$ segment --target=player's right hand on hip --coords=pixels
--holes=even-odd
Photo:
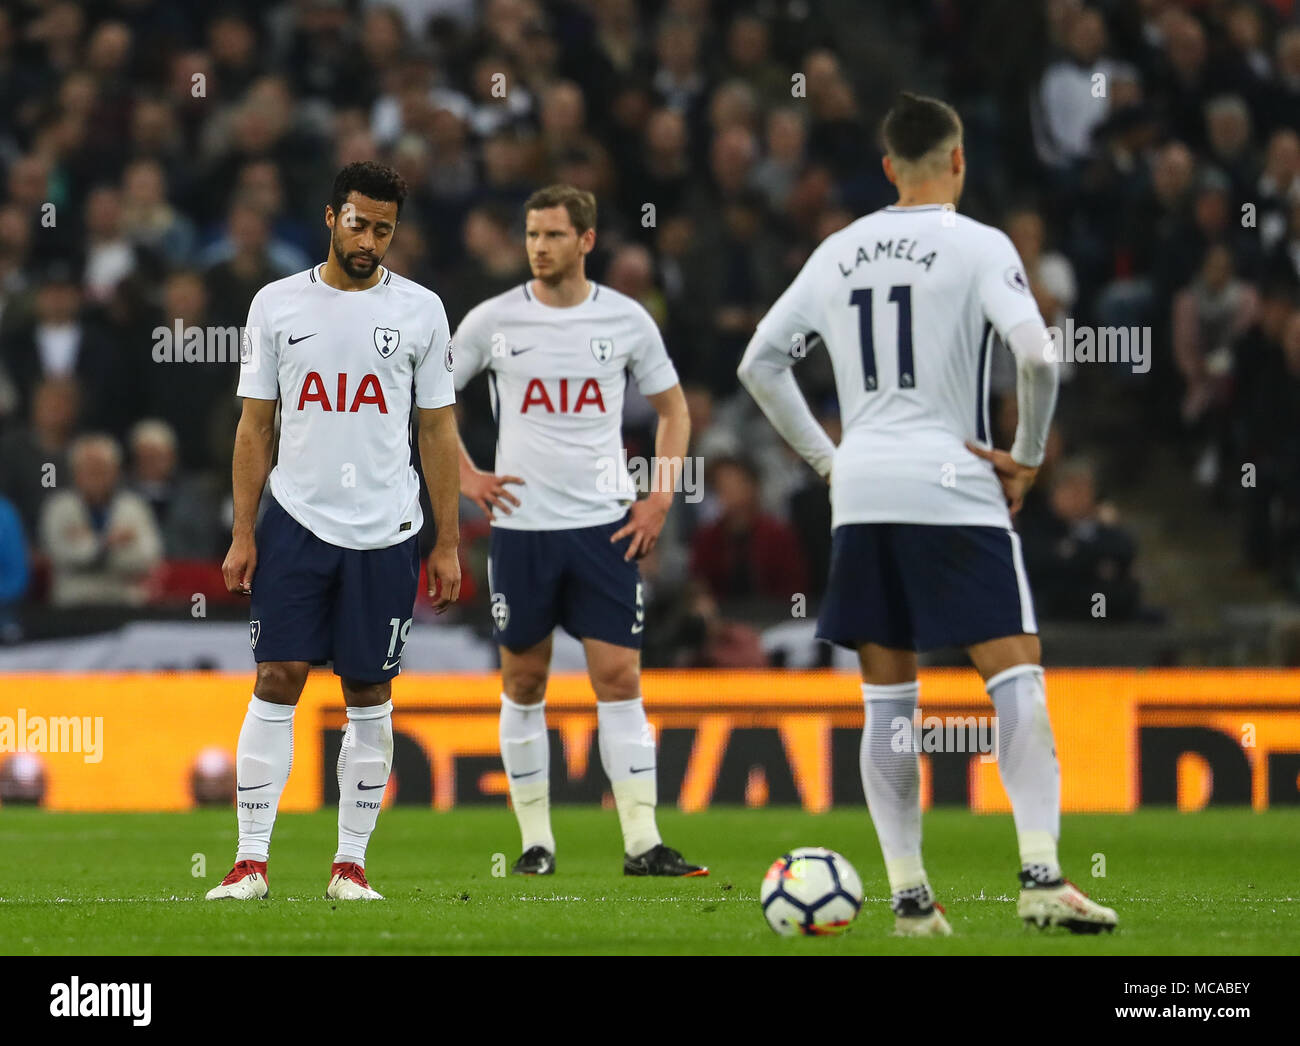
[[[251,582],[256,564],[257,554],[254,542],[250,539],[234,539],[222,565],[223,578],[229,592],[244,595],[251,595]]]
[[[509,504],[518,507],[520,500],[506,489],[506,484],[524,485],[523,478],[507,475],[499,475],[479,470],[463,473],[461,479],[461,492],[478,506],[490,520],[495,519],[494,510],[499,509],[505,515],[511,515]]]

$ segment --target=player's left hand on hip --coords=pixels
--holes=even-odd
[[[610,543],[615,543],[630,535],[631,539],[624,557],[625,561],[642,558],[650,552],[656,544],[666,517],[666,507],[660,507],[648,498],[637,501],[631,506],[627,523],[611,536]]]
[[[985,449],[967,441],[966,446],[969,451],[992,464],[1003,491],[1011,516],[1014,517],[1022,507],[1024,496],[1035,481],[1038,471],[1036,467],[1022,465],[1014,460],[1008,451],[993,449]]]
[[[455,548],[444,550],[435,548],[428,558],[429,597],[432,601],[436,613],[442,614],[449,605],[458,599],[461,585],[461,573],[458,552]]]

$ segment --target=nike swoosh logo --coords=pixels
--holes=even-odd
[[[513,779],[517,779],[534,775],[541,772],[541,767],[532,771],[518,774],[511,773],[510,776]]]
[[[398,660],[391,663],[386,661],[383,666],[383,670],[387,670],[397,666],[400,662],[400,657]]]
[[[316,332],[314,333],[294,339],[291,335],[288,339],[288,344],[293,345],[314,336],[320,332]]]
[[[362,782],[358,782],[358,790],[373,790],[383,788],[386,786],[387,782],[376,785],[367,785]]]
[[[638,773],[652,771],[656,769],[655,765],[643,768],[629,767],[630,773]]]
[[[511,347],[511,355],[514,356],[530,351],[531,351],[538,346],[528,346],[530,347],[518,348]]]
[[[241,792],[249,790],[255,790],[272,784],[272,782],[266,782],[266,783],[253,786],[237,786],[237,791]]]

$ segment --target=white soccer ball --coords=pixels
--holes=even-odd
[[[776,860],[764,876],[760,896],[764,914],[773,931],[784,936],[804,935],[811,936],[836,935],[846,932],[861,908],[863,893],[861,880],[853,866],[839,853],[820,847],[803,847],[786,854]]]

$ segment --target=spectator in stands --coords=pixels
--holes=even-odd
[[[275,236],[272,226],[277,214],[278,173],[273,163],[258,161],[243,168],[240,179],[241,189],[236,195],[222,236],[199,254],[199,265],[213,270],[212,277],[215,282],[238,287],[250,279],[249,273],[267,273],[272,280],[310,267],[311,258],[301,246]],[[297,229],[295,234],[307,240],[309,234]]]
[[[1112,63],[1104,56],[1107,45],[1106,25],[1100,12],[1091,8],[1082,8],[1073,13],[1064,31],[1066,53],[1050,64],[1044,73],[1034,100],[1035,142],[1041,161],[1054,171],[1067,172],[1087,158],[1092,146],[1092,133],[1106,117],[1109,103],[1105,91],[1097,92],[1096,83],[1104,83],[1112,71]]]
[[[593,154],[600,169],[599,176],[603,182],[611,177],[610,160],[603,147],[590,133],[587,126],[588,119],[586,103],[581,90],[575,82],[562,80],[551,84],[542,94],[539,114],[540,126],[540,145],[547,170],[546,180],[556,180],[555,173],[563,157],[576,150]]]
[[[1158,91],[1163,96],[1165,121],[1171,134],[1199,151],[1205,146],[1203,111],[1209,96],[1209,51],[1204,27],[1198,19],[1184,10],[1170,6],[1164,14],[1160,28],[1163,38],[1163,53],[1159,77]]]
[[[235,197],[261,213],[268,223],[271,235],[268,251],[275,263],[296,272],[308,267],[319,245],[318,226],[306,227],[291,210],[285,196],[281,171],[274,160],[263,158],[250,161],[240,168],[235,189]],[[202,263],[209,263],[220,259],[221,247],[216,245],[213,254],[205,254]]]
[[[179,445],[183,469],[222,469],[226,462],[214,456],[205,436],[218,405],[233,399],[238,373],[233,356],[248,315],[229,315],[220,323],[209,307],[208,280],[195,270],[177,269],[168,275],[163,285],[161,308],[154,311],[154,332],[164,332],[173,352],[171,361],[159,361],[148,346],[136,354],[134,378],[137,415],[161,419],[171,425],[174,431],[194,434]],[[184,340],[196,338],[200,355],[184,356]],[[175,344],[175,330],[182,331],[182,345]]]
[[[1228,177],[1235,199],[1247,199],[1259,175],[1258,161],[1254,151],[1252,122],[1250,112],[1244,100],[1237,95],[1221,95],[1212,99],[1205,107],[1205,118],[1209,157],[1214,166]]]
[[[1289,222],[1286,236],[1276,244],[1267,264],[1267,270],[1273,275],[1289,279],[1294,282],[1300,282],[1300,193],[1293,193],[1289,202]]]
[[[808,577],[797,535],[782,521],[760,510],[759,475],[753,465],[738,457],[716,459],[709,464],[708,485],[717,502],[718,519],[699,527],[693,535],[691,566],[693,576],[703,579],[717,600],[740,600],[751,599],[788,601],[797,593],[807,594]]]
[[[658,108],[647,119],[638,149],[629,168],[620,171],[622,209],[641,217],[647,204],[654,205],[655,224],[647,225],[638,220],[631,231],[645,242],[652,242],[657,229],[686,206],[692,183],[692,165],[690,155],[690,136],[686,119],[680,112],[667,108]]]
[[[1260,244],[1265,256],[1269,255],[1287,235],[1291,205],[1300,199],[1300,135],[1289,128],[1280,128],[1269,139],[1264,166],[1255,187]]]
[[[1011,211],[1003,226],[1021,258],[1031,291],[1047,326],[1064,330],[1067,317],[1072,313],[1077,297],[1077,287],[1073,267],[1067,257],[1060,252],[1045,249],[1046,230],[1041,214],[1035,209],[1026,207]],[[1003,394],[1014,387],[1014,365],[993,374],[992,387]],[[1062,382],[1067,381],[1073,375],[1074,364],[1062,361],[1059,368]],[[1008,358],[1010,353],[999,353],[994,362]]]
[[[1300,597],[1300,427],[1295,422],[1300,413],[1300,312],[1292,283],[1273,283],[1265,289],[1257,329],[1238,347],[1236,419],[1242,470],[1243,484],[1240,497],[1245,507],[1244,552],[1247,561],[1258,569],[1271,571],[1279,582],[1293,597]]]
[[[0,493],[10,499],[18,512],[29,541],[35,543],[40,511],[44,501],[61,480],[65,482],[70,473],[67,467],[67,451],[76,428],[80,395],[77,383],[70,378],[47,378],[40,382],[33,393],[29,426],[17,426],[0,440]]]
[[[153,158],[143,158],[128,165],[122,177],[123,200],[123,225],[126,236],[137,246],[151,250],[170,264],[188,264],[192,259],[196,244],[196,234],[193,221],[170,203],[167,197],[167,175],[161,162]]]
[[[1275,42],[1276,72],[1267,106],[1271,127],[1286,126],[1300,132],[1300,25],[1293,24],[1280,31]]]
[[[86,261],[83,282],[87,298],[92,303],[106,303],[112,299],[119,285],[136,267],[135,247],[124,231],[121,193],[114,186],[98,186],[88,194],[85,206],[86,241],[84,251]]]
[[[462,231],[462,239],[467,260],[450,290],[449,316],[457,322],[474,306],[531,278],[523,237],[522,214],[501,203],[488,202],[475,206],[466,217]]]
[[[1183,421],[1205,444],[1196,474],[1198,482],[1207,487],[1214,486],[1219,476],[1222,456],[1226,447],[1231,374],[1234,346],[1255,322],[1259,298],[1254,286],[1236,277],[1231,250],[1221,243],[1206,250],[1198,277],[1174,297],[1171,317],[1174,358],[1185,385],[1182,410]]]
[[[612,252],[604,281],[611,287],[635,300],[651,315],[661,329],[667,324],[667,305],[662,293],[655,284],[654,259],[652,253],[645,247],[639,244],[625,244]]]
[[[145,577],[162,559],[162,542],[147,502],[120,484],[120,451],[115,440],[105,434],[95,434],[78,438],[69,451],[74,489],[52,493],[43,510],[39,524],[40,547],[51,563],[51,602],[57,606],[107,605],[112,604],[138,605],[146,600]]]
[[[768,205],[775,214],[783,211],[788,197],[806,158],[807,128],[803,114],[796,107],[787,105],[772,111],[767,118],[765,129],[765,155],[755,168],[753,180],[756,187],[765,195]]]
[[[1296,453],[1300,448],[1295,417],[1300,406],[1297,385],[1284,345],[1293,317],[1299,317],[1295,283],[1285,278],[1272,278],[1261,287],[1257,320],[1251,330],[1233,344],[1231,424],[1232,443],[1226,459],[1253,471],[1253,485],[1242,484],[1239,497],[1244,509],[1243,550],[1245,560],[1259,570],[1276,566],[1280,554],[1278,524],[1286,513],[1280,510],[1279,494],[1296,468]]]
[[[765,106],[774,106],[791,99],[791,75],[771,56],[771,33],[768,23],[759,15],[747,12],[736,15],[726,29],[725,50],[725,75],[742,81],[752,87]]]
[[[698,120],[707,92],[707,80],[700,66],[700,38],[698,28],[687,18],[680,15],[668,15],[660,25],[655,40],[657,67],[653,81],[654,88],[667,107],[680,114],[692,125]]]
[[[204,478],[180,471],[176,434],[170,425],[158,419],[146,419],[133,426],[129,439],[131,469],[128,487],[142,498],[149,506],[163,542],[163,555],[170,560],[219,560],[225,552],[224,541],[226,537],[218,521],[218,505],[215,484]]]
[[[14,642],[22,636],[17,616],[17,607],[27,590],[30,575],[27,546],[18,512],[10,501],[0,494],[0,644]]]
[[[53,259],[39,278],[31,324],[11,330],[0,341],[0,362],[17,387],[22,413],[29,412],[35,387],[45,378],[74,378],[97,394],[85,402],[86,423],[114,432],[121,431],[127,421],[127,385],[123,355],[116,344],[107,341],[96,326],[86,321],[82,313],[83,302],[76,263],[68,259]]]
[[[31,307],[29,288],[30,283],[29,262],[32,232],[23,212],[15,205],[0,206],[0,241],[6,245],[5,251],[0,254],[0,332],[29,323]]]
[[[1050,513],[1021,529],[1025,564],[1034,592],[1035,608],[1040,619],[1131,621],[1140,615],[1140,585],[1131,573],[1137,546],[1132,536],[1119,525],[1114,507],[1097,501],[1095,471],[1090,461],[1078,459],[1062,463],[1055,471],[1049,494]]]
[[[220,325],[242,325],[246,320],[249,306],[256,292],[268,283],[305,268],[300,255],[274,251],[268,221],[262,213],[246,203],[236,201],[229,212],[226,238],[206,254],[213,262],[206,272],[204,281],[213,320]]]

